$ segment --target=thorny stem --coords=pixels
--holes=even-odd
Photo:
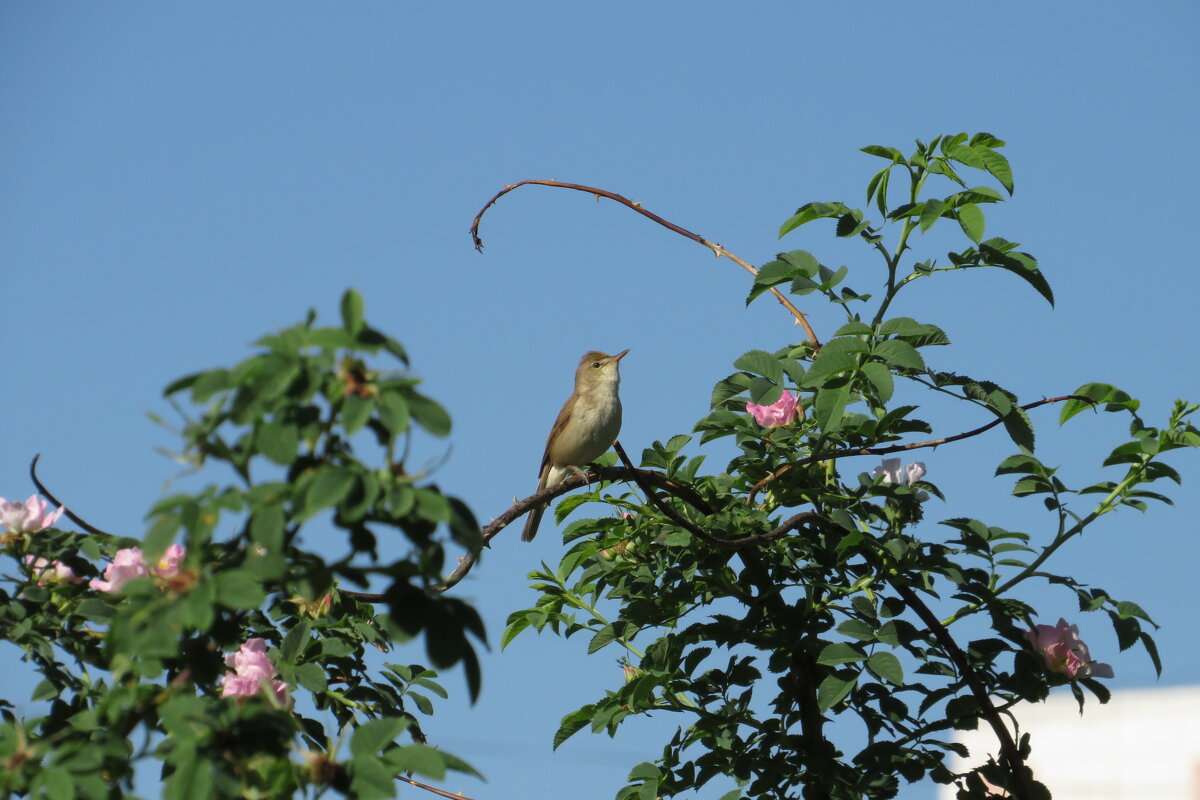
[[[539,185],[577,190],[610,199],[629,208],[674,232],[704,246],[712,251],[716,257],[726,257],[753,275],[758,275],[758,269],[721,246],[710,241],[645,209],[641,203],[632,201],[621,195],[605,190],[589,186],[558,181],[530,179],[506,186],[490,199],[476,215],[470,229],[475,248],[482,253],[483,243],[478,230],[483,215],[500,197],[521,186],[528,185]],[[806,316],[777,289],[771,287],[770,292],[794,317],[798,325],[802,326],[813,348],[814,356],[820,349],[820,343]]]

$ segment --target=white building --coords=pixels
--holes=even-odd
[[[1200,800],[1200,686],[1113,692],[1110,702],[1102,706],[1090,694],[1081,717],[1076,701],[1068,690],[1056,689],[1045,703],[1021,705],[1015,712],[1023,731],[1031,734],[1032,754],[1028,762],[1038,780],[1047,786],[1055,800]],[[958,732],[956,739],[968,747],[973,757],[957,763],[957,768],[979,763],[999,750],[990,728],[982,722],[976,731]],[[954,786],[940,788],[939,800],[954,800]]]

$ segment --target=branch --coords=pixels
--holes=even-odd
[[[758,492],[794,467],[803,466],[813,462],[828,461],[851,456],[872,455],[882,455],[938,446],[958,441],[984,433],[1002,423],[1004,419],[998,418],[977,428],[951,436],[916,443],[844,450],[826,454],[812,455],[784,465],[768,475],[752,487],[746,502],[752,504]],[[1027,411],[1040,406],[1072,399],[1093,403],[1092,399],[1083,396],[1067,395],[1044,399],[1021,405],[1020,408]]]
[[[912,588],[897,578],[888,578],[889,582],[929,629],[953,662],[979,704],[982,714],[999,740],[1001,751],[1015,782],[1015,796],[1020,799],[1029,800],[1035,796],[1029,782],[1030,774],[1023,762],[1018,748],[986,690],[978,681],[964,654],[948,631]],[[874,562],[874,554],[870,554],[870,560]]]
[[[30,465],[30,477],[38,492],[47,498],[52,505],[56,505],[63,508],[64,515],[85,531],[91,534],[116,538],[114,535],[94,527],[75,514],[60,501],[42,484],[37,475],[36,470],[40,457],[40,453],[34,456]]]
[[[404,781],[414,786],[421,788],[438,795],[453,800],[472,800],[461,793],[453,794],[436,788],[404,776],[396,776],[398,780]]]
[[[615,193],[589,186],[550,180],[530,179],[506,186],[494,195],[475,216],[470,231],[476,250],[482,252],[483,241],[478,232],[483,215],[502,196],[523,185],[538,185],[570,189],[592,194],[598,198],[605,197],[629,208],[664,227],[709,249],[719,258],[724,256],[754,275],[759,274],[756,268],[719,245],[708,240],[645,209],[642,204]],[[796,319],[796,324],[802,326],[813,347],[814,356],[820,349],[820,342],[805,316],[775,287],[769,290]]]
[[[544,504],[575,489],[601,480],[614,481],[634,480],[641,486],[655,486],[676,496],[703,510],[708,508],[703,498],[692,487],[674,480],[661,473],[633,467],[627,463],[626,467],[595,466],[578,475],[573,474],[562,482],[516,502],[481,530],[481,547],[489,547],[491,540],[510,524],[521,517],[533,507]],[[477,562],[478,550],[459,557],[457,567],[438,583],[427,586],[428,590],[440,593],[446,591],[461,581]],[[386,602],[383,593],[371,593],[339,589],[341,594],[366,602],[377,603]]]

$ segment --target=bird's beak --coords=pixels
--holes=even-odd
[[[631,351],[627,349],[611,357],[611,362],[616,363],[618,362]]]

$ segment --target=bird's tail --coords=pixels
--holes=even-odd
[[[543,514],[545,510],[545,505],[539,505],[532,509],[528,515],[522,532],[521,539],[524,542],[529,542],[533,540],[536,534]]]

